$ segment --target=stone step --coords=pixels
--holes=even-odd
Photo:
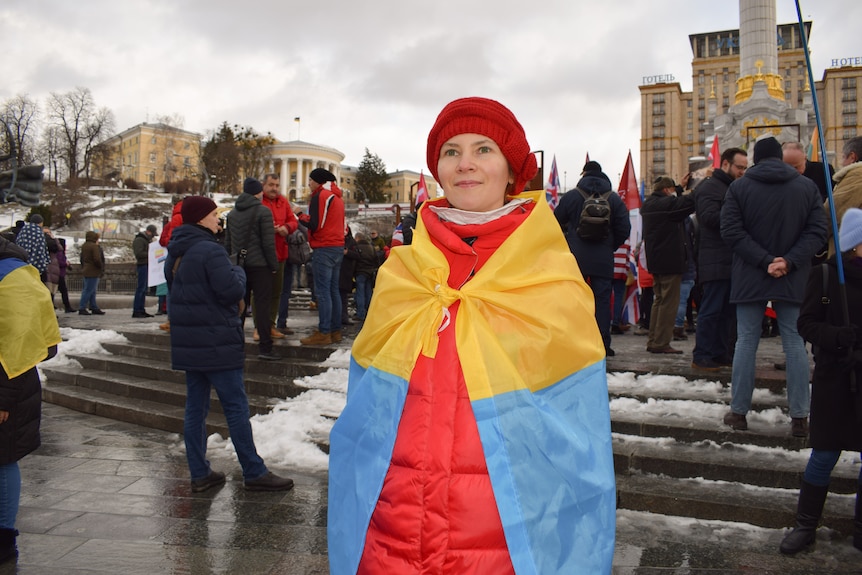
[[[43,370],[47,380],[55,384],[96,391],[128,399],[133,403],[138,400],[144,400],[169,407],[184,407],[186,398],[185,382],[166,381],[113,372],[94,373],[86,368],[68,367],[62,370],[47,368]],[[269,413],[279,399],[272,396],[247,393],[251,415]],[[211,391],[211,411],[223,413],[216,391]],[[54,393],[61,393],[62,389],[57,388]]]
[[[48,380],[43,382],[42,396],[44,401],[78,411],[147,427],[181,434],[183,430],[184,408],[154,401],[124,397],[114,394],[92,389],[58,383]],[[228,437],[228,428],[223,414],[214,411],[207,419],[207,433],[219,433],[224,437]]]
[[[613,444],[615,472],[619,475],[644,474],[662,475],[679,479],[697,479],[732,482],[767,488],[798,489],[807,460],[807,452],[798,452],[760,448],[756,446],[737,443],[720,444],[708,441],[690,444],[673,441],[647,440],[642,438],[615,434]],[[844,465],[837,465],[833,473],[830,488],[833,493],[856,494],[858,470]]]
[[[778,529],[794,525],[799,489],[772,489],[731,482],[696,479],[690,480],[675,479],[659,475],[627,475],[617,474],[617,508],[675,516],[746,523],[767,528]],[[853,522],[855,495],[840,495],[831,493],[827,499],[821,524],[848,536],[853,532]]]

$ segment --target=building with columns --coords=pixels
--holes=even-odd
[[[339,182],[341,182],[341,163],[344,159],[345,155],[337,149],[298,140],[286,142],[278,142],[269,147],[263,173],[276,173],[280,175],[281,193],[293,202],[306,202],[310,193],[308,182],[310,172],[317,168],[323,168],[333,173]]]
[[[803,44],[798,23],[777,25],[775,0],[740,0],[740,29],[694,34],[688,36],[692,52],[692,91],[684,92],[673,74],[644,77],[641,87],[641,178],[649,182],[658,175],[667,174],[678,179],[688,172],[691,158],[708,156],[714,136],[718,137],[720,150],[735,146],[746,148],[760,135],[770,133],[782,141],[798,141],[809,144],[816,123],[811,86],[808,77]],[[827,157],[833,164],[845,141],[862,133],[862,128],[857,111],[861,104],[857,84],[862,76],[862,57],[834,59],[815,86],[824,129]],[[806,33],[811,38],[812,22],[804,22]]]

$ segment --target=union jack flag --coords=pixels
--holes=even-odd
[[[554,155],[548,181],[545,186],[546,198],[547,201],[552,210],[556,208],[561,190],[560,182],[556,163],[556,159]]]

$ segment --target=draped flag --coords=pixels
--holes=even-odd
[[[717,134],[714,136],[712,144],[708,157],[709,160],[712,160],[712,165],[714,169],[719,169],[721,165],[721,154],[719,148],[719,140]]]
[[[445,254],[436,247],[424,225],[417,225],[412,250],[393,250],[378,274],[378,297],[372,301],[366,324],[352,346],[347,403],[331,432],[328,533],[331,574],[356,574],[368,528],[389,466],[413,368],[419,356],[436,357],[440,329],[452,329],[509,552],[516,573],[610,573],[614,547],[615,490],[603,343],[595,324],[592,296],[549,208],[540,201],[542,191],[520,194],[536,203],[530,215],[465,285],[455,289],[448,286],[449,265]],[[460,301],[454,325],[445,325],[448,308]],[[573,295],[559,299],[561,288]]]
[[[552,210],[557,206],[561,189],[555,156],[554,155],[548,181],[545,186],[546,198],[547,201]]]
[[[420,172],[420,176],[415,203],[414,202],[414,206],[419,207],[421,204],[429,199],[427,188],[424,176],[424,173]]]

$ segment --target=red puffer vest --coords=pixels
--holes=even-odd
[[[441,332],[436,358],[420,356],[413,370],[389,469],[369,527],[358,573],[364,575],[448,574],[503,575],[514,573],[487,469],[476,422],[466,388],[454,336],[458,307],[458,302],[449,308],[451,320]],[[456,289],[465,284],[528,215],[531,205],[487,224],[459,226],[443,222],[429,210],[422,210],[423,221],[436,247],[445,254],[450,265],[449,286]],[[471,245],[463,238],[475,238]]]

